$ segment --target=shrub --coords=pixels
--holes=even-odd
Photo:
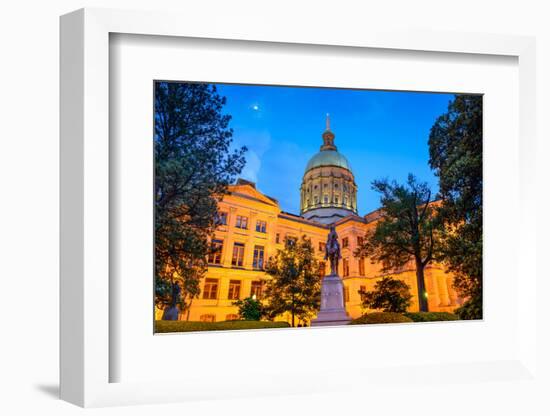
[[[237,306],[239,315],[241,319],[246,320],[260,321],[260,319],[265,315],[264,308],[260,301],[251,297],[249,297],[242,300],[239,300],[233,303],[233,305]]]
[[[286,328],[291,326],[286,322],[256,321],[237,320],[214,322],[181,321],[173,321],[157,320],[155,323],[155,333],[191,332],[200,331],[229,330],[259,329],[270,328]]]
[[[481,294],[479,294],[469,299],[461,306],[453,312],[458,315],[460,319],[467,320],[474,320],[483,319],[482,308],[482,298]]]
[[[407,312],[403,314],[412,320],[412,321],[417,322],[445,321],[459,320],[458,316],[452,313],[448,312]]]
[[[363,298],[363,307],[371,309],[380,309],[384,312],[405,312],[410,305],[412,297],[410,293],[410,287],[403,281],[387,276],[375,283],[374,291],[360,292],[360,293]]]
[[[409,323],[414,321],[400,313],[390,312],[372,312],[364,315],[350,322],[351,325],[370,324],[393,323]]]

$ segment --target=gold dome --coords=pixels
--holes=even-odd
[[[326,224],[330,224],[349,215],[357,214],[357,188],[351,167],[346,157],[340,153],[334,143],[335,134],[330,130],[330,120],[327,114],[327,122],[326,129],[322,135],[323,141],[319,152],[308,161],[302,181],[300,213],[305,218]]]
[[[343,168],[347,169],[351,171],[351,167],[346,157],[340,153],[336,150],[322,150],[314,155],[308,162],[305,170],[306,172],[314,168],[324,166],[334,166]]]

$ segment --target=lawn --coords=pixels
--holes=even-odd
[[[256,321],[249,321],[241,320],[214,322],[182,321],[171,321],[157,320],[155,323],[155,333],[193,332],[200,331],[238,330],[253,329],[278,328],[287,328],[291,326],[286,322]]]

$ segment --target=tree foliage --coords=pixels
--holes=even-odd
[[[412,296],[410,292],[410,288],[406,283],[401,280],[395,279],[389,276],[387,276],[376,282],[374,290],[365,292],[359,292],[363,299],[362,303],[363,307],[371,309],[380,309],[384,312],[396,312],[400,313],[405,312],[411,303]]]
[[[199,295],[200,280],[206,271],[206,258],[210,248],[208,239],[216,227],[217,202],[244,167],[244,148],[231,151],[232,131],[228,126],[231,116],[222,114],[225,98],[219,95],[214,84],[156,82],[155,87],[154,145],[155,165],[155,284],[156,303],[164,304],[170,301],[170,283],[177,279],[182,286],[182,304]]]
[[[319,266],[314,254],[314,249],[310,240],[304,236],[298,240],[286,238],[284,250],[278,250],[276,255],[268,260],[266,270],[271,277],[266,283],[265,298],[267,302],[267,314],[272,320],[275,316],[287,313],[291,313],[291,325],[295,327],[295,319],[304,320],[308,319],[320,308],[320,291],[321,285],[318,271]]]
[[[440,216],[447,232],[443,235],[443,244],[440,258],[455,275],[454,285],[460,296],[467,298],[466,303],[456,311],[462,319],[482,319],[482,249],[483,245],[482,232],[482,197],[483,179],[482,156],[482,97],[471,95],[456,95],[454,100],[449,104],[448,111],[437,119],[431,130],[429,138],[430,165],[439,178],[441,199]]]
[[[260,301],[252,297],[248,297],[246,298],[235,302],[232,304],[238,307],[238,313],[240,318],[244,320],[250,320],[257,321],[261,320],[264,315],[264,307]]]
[[[418,183],[413,175],[409,174],[406,185],[401,185],[394,181],[380,180],[373,182],[373,189],[380,194],[382,216],[373,231],[368,233],[363,243],[354,253],[356,257],[369,257],[373,264],[381,263],[383,272],[393,272],[401,268],[411,261],[415,262],[420,311],[428,311],[427,293],[425,288],[424,273],[425,267],[433,260],[438,248],[438,229],[439,225],[431,199],[431,191],[426,183]]]

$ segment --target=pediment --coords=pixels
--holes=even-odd
[[[233,185],[229,186],[229,190],[232,195],[244,197],[248,199],[253,199],[264,203],[271,206],[278,207],[278,204],[272,199],[266,196],[260,192],[252,186],[247,184],[241,185]]]

